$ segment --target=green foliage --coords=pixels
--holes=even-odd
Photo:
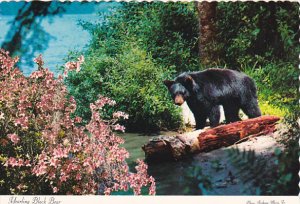
[[[266,100],[266,101],[260,99],[261,97],[259,96],[259,106],[261,110],[263,116],[264,115],[273,115],[281,117],[285,117],[289,113],[288,109],[280,108],[279,108],[276,106],[269,103],[270,102]]]
[[[87,104],[100,94],[106,95],[116,100],[118,105],[108,110],[108,114],[118,109],[129,114],[129,119],[125,126],[130,130],[141,131],[151,131],[163,128],[173,129],[179,127],[181,122],[179,109],[174,106],[162,81],[170,76],[172,72],[157,65],[147,53],[139,48],[135,43],[127,43],[120,48],[123,52],[119,53],[114,56],[110,56],[103,54],[101,49],[90,52],[81,72],[74,74],[70,74],[67,79],[70,91],[75,97],[79,106],[77,114],[88,120],[90,115]]]
[[[79,107],[76,113],[87,121],[90,119],[89,103],[95,99],[98,94],[104,94],[116,100],[119,105],[118,110],[122,110],[128,113],[130,117],[126,125],[129,130],[140,131],[151,131],[161,129],[177,129],[182,125],[179,109],[174,106],[168,93],[162,82],[167,78],[171,78],[178,72],[190,69],[196,69],[198,66],[197,49],[197,16],[193,5],[184,3],[172,3],[166,4],[159,2],[154,3],[125,3],[110,16],[103,16],[105,22],[100,25],[93,25],[89,23],[81,23],[83,27],[87,29],[93,34],[93,38],[86,55],[86,62],[81,72],[77,74],[70,74],[67,80],[70,92],[75,98]]]
[[[129,2],[131,3],[125,3],[110,16],[106,16],[104,24],[96,26],[91,26],[91,24],[83,24],[83,26],[91,31],[94,35],[94,39],[91,46],[95,49],[102,45],[104,40],[109,41],[105,47],[106,53],[113,55],[118,53],[120,46],[129,42],[136,42],[140,48],[151,54],[154,60],[166,67],[174,69],[178,72],[195,69],[199,66],[197,45],[198,37],[197,24],[198,26],[197,15],[193,4],[187,3],[170,3],[166,4],[161,2],[141,3]]]
[[[286,116],[293,117],[299,114],[298,101],[297,99],[298,97],[297,87],[298,83],[298,73],[296,67],[290,63],[282,63],[278,64],[270,63],[264,66],[261,66],[255,69],[246,67],[244,71],[252,77],[253,77],[256,82],[258,89],[259,99],[259,103],[262,110],[263,114],[271,114],[281,116]]]
[[[146,52],[134,47],[128,48],[126,44],[125,52],[119,57],[118,55],[118,65],[107,71],[107,81],[105,85],[109,94],[122,105],[118,108],[127,112],[131,116],[130,121],[127,125],[128,128],[138,130],[151,130],[161,128],[167,128],[174,129],[180,125],[180,121],[179,111],[176,110],[170,99],[166,89],[162,81],[170,76],[171,72],[168,70],[160,67],[151,61],[151,57],[147,56]]]
[[[143,3],[124,3],[122,8],[107,19],[108,23],[96,31],[101,30],[98,36],[101,40],[108,37],[113,37],[116,44],[120,45],[119,39],[124,42],[120,43],[128,42],[128,39],[136,41],[141,48],[152,55],[155,60],[162,65],[169,68],[174,69],[178,72],[197,69],[199,65],[198,56],[198,49],[197,45],[198,37],[198,28],[197,13],[193,4],[187,3],[168,3],[166,4],[161,2]]]
[[[138,129],[142,127],[146,129],[157,129],[178,127],[180,123],[179,115],[171,103],[165,88],[161,85],[161,81],[166,78],[171,78],[184,71],[205,69],[199,61],[198,42],[198,17],[194,3],[164,3],[160,2],[142,3],[130,2],[116,8],[111,15],[100,16],[105,20],[101,24],[81,23],[84,28],[90,31],[93,37],[86,54],[87,62],[82,72],[76,75],[70,75],[68,79],[69,86],[78,103],[80,109],[77,113],[85,119],[89,119],[90,115],[88,107],[90,102],[94,100],[97,94],[105,94],[115,99],[124,111],[129,110],[131,117],[127,125],[132,128],[136,125]],[[217,38],[213,46],[218,57],[215,64],[244,71],[254,78],[257,84],[259,96],[259,102],[263,113],[284,116],[295,112],[297,101],[297,92],[296,87],[298,75],[296,69],[299,46],[297,40],[298,21],[297,23],[298,4],[289,2],[266,3],[262,2],[219,2],[217,8],[216,26]],[[149,81],[145,75],[149,75]],[[122,89],[121,85],[127,88]]]
[[[237,69],[244,66],[265,65],[271,61],[282,62],[289,62],[296,66],[297,62],[297,53],[299,52],[298,37],[298,3],[284,2],[268,2],[221,2],[218,3],[216,23],[218,35],[218,46],[215,50],[219,52],[219,59],[224,63],[230,67]]]

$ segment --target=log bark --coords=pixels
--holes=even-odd
[[[272,133],[276,130],[276,122],[280,120],[280,118],[275,116],[262,116],[260,117],[236,122],[212,128],[202,131],[197,131],[194,133],[186,135],[170,136],[161,136],[154,138],[150,139],[150,141],[142,147],[145,153],[145,157],[148,162],[157,162],[169,160],[179,160],[187,157],[193,154],[201,152],[206,152],[214,150],[222,147],[226,147],[232,145],[236,143],[246,141],[250,137],[255,137]]]

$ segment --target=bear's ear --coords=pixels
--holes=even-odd
[[[183,84],[185,88],[190,91],[194,91],[197,87],[197,85],[192,77],[193,76],[186,74],[188,75],[185,75],[182,81],[183,81],[182,84],[182,86]]]
[[[168,80],[164,80],[164,84],[168,87],[168,89],[176,82],[174,81]]]
[[[186,75],[184,79],[184,83],[189,87],[192,87],[194,82],[194,80],[190,75]]]
[[[193,78],[189,75],[188,74],[185,78],[185,82],[188,83],[192,83],[193,82]]]

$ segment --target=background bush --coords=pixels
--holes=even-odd
[[[179,110],[173,105],[165,87],[161,84],[164,79],[174,77],[184,71],[200,70],[206,68],[199,60],[198,43],[198,15],[194,3],[171,3],[153,2],[151,3],[124,3],[113,11],[112,15],[104,16],[104,23],[95,25],[88,22],[80,23],[84,28],[89,30],[93,37],[86,55],[89,60],[84,66],[82,74],[76,75],[70,75],[67,81],[72,95],[74,95],[80,107],[78,114],[88,121],[90,116],[88,105],[99,93],[104,93],[116,100],[123,111],[129,111],[130,117],[126,126],[133,131],[144,131],[179,128],[181,124]],[[282,116],[295,112],[297,101],[297,54],[300,49],[298,45],[297,3],[283,2],[285,3],[219,2],[217,8],[216,27],[217,37],[213,47],[218,57],[212,66],[225,67],[244,71],[254,78],[258,86],[259,102],[263,113]]]
[[[246,66],[247,67],[255,68],[261,65],[263,66],[272,62],[289,62],[296,66],[297,62],[296,57],[299,50],[299,46],[297,43],[299,37],[298,28],[298,18],[297,3],[283,2],[272,2],[268,3],[264,2],[249,2],[245,3],[241,2],[233,2],[225,3],[218,3],[216,21],[217,33],[218,55],[221,62],[233,69],[240,69]]]
[[[164,86],[163,80],[171,76],[171,71],[157,65],[147,53],[139,48],[135,43],[128,43],[121,48],[123,52],[112,56],[103,55],[97,50],[89,55],[87,60],[81,73],[72,74],[68,77],[68,81],[70,92],[75,95],[80,107],[77,114],[88,120],[90,116],[90,112],[87,105],[100,93],[105,94],[114,99],[118,104],[112,109],[107,110],[108,113],[116,110],[121,110],[129,114],[129,119],[126,123],[127,130],[144,131],[151,131],[165,128],[172,129],[177,128],[181,125],[180,110],[173,105]]]
[[[84,65],[82,73],[78,75],[70,75],[67,80],[71,94],[75,96],[81,109],[76,113],[85,119],[89,121],[90,113],[87,105],[100,93],[104,93],[115,100],[120,104],[120,109],[129,113],[130,117],[126,125],[127,129],[133,131],[152,131],[166,129],[179,129],[182,125],[182,121],[179,108],[174,106],[166,88],[163,84],[163,80],[171,78],[179,72],[188,69],[195,69],[198,64],[198,58],[196,57],[197,33],[197,22],[193,6],[189,4],[165,4],[157,3],[153,4],[143,3],[139,4],[132,3],[125,4],[111,16],[106,17],[105,23],[98,25],[92,25],[89,23],[82,23],[83,27],[89,30],[93,35],[93,39],[86,54],[89,62]],[[191,23],[196,26],[190,27]],[[182,18],[186,20],[178,20]]]

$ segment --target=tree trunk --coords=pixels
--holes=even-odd
[[[255,137],[275,132],[275,124],[281,118],[274,116],[262,116],[257,118],[249,119],[232,123],[231,124],[221,125],[217,127],[208,129],[194,135],[165,136],[161,136],[152,139],[146,144],[142,148],[144,151],[146,160],[150,162],[156,162],[168,160],[178,160],[190,155],[201,152],[206,152],[223,147],[227,147],[236,143],[246,141],[250,137]]]
[[[215,42],[216,34],[215,21],[217,2],[195,2],[195,5],[197,8],[199,20],[199,55],[201,64],[206,65],[212,64],[215,60],[216,56],[215,52],[213,48],[213,43]]]

